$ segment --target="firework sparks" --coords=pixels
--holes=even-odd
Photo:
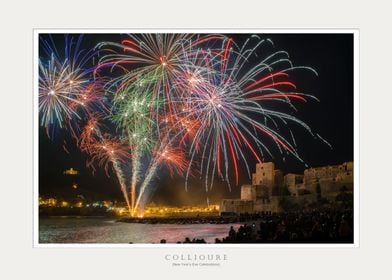
[[[51,36],[49,42],[41,38],[42,52],[46,54],[39,59],[39,100],[40,124],[48,130],[52,128],[54,131],[57,127],[69,129],[75,138],[77,137],[78,126],[78,122],[82,120],[84,113],[88,113],[100,109],[99,107],[104,107],[102,82],[100,79],[92,80],[92,73],[93,68],[90,61],[97,53],[92,50],[85,51],[80,49],[80,46],[83,36],[79,36],[76,41],[73,37],[69,38],[66,35],[64,53],[60,55],[54,45]]]
[[[265,143],[265,138],[271,138],[281,151],[287,152],[300,159],[293,145],[279,131],[279,122],[286,126],[288,121],[299,124],[311,133],[310,128],[303,122],[291,115],[284,112],[284,105],[275,110],[269,109],[267,101],[276,101],[283,102],[294,108],[293,100],[305,101],[312,96],[297,92],[295,84],[289,80],[289,71],[302,68],[313,70],[305,67],[293,67],[285,52],[278,51],[263,59],[257,65],[247,66],[249,59],[263,43],[268,42],[254,37],[255,44],[251,44],[251,39],[247,40],[242,47],[234,46],[230,38],[223,43],[221,53],[217,55],[211,55],[209,61],[213,61],[208,68],[212,69],[195,88],[190,90],[186,101],[189,106],[188,114],[193,116],[199,120],[200,126],[193,139],[190,150],[191,157],[188,172],[190,171],[194,159],[198,154],[201,159],[201,171],[205,176],[205,187],[211,186],[216,173],[230,185],[229,166],[233,167],[235,175],[235,181],[237,185],[240,161],[244,164],[250,177],[248,161],[245,151],[250,151],[256,161],[262,162],[265,152],[271,154],[270,150]],[[200,143],[211,143],[200,150],[196,147]]]
[[[91,168],[95,171],[95,164],[103,168],[109,177],[109,167],[112,166],[119,182],[125,200],[131,212],[131,205],[128,197],[126,183],[124,174],[122,170],[122,165],[126,163],[131,156],[129,149],[123,142],[107,134],[102,135],[99,123],[98,118],[93,118],[88,121],[81,134],[79,145],[80,149],[90,155],[90,159],[87,163],[87,166]]]
[[[284,155],[289,154],[301,160],[296,150],[296,142],[289,123],[299,125],[311,134],[322,139],[318,134],[314,134],[309,127],[286,109],[296,109],[296,102],[305,102],[316,97],[300,92],[290,75],[293,70],[306,69],[317,74],[312,68],[294,66],[285,51],[274,51],[268,55],[260,51],[267,45],[272,46],[272,41],[252,35],[239,46],[232,38],[222,35],[163,34],[131,34],[120,42],[103,42],[83,56],[77,51],[81,43],[78,39],[73,49],[66,47],[66,59],[61,61],[47,43],[43,43],[45,49],[53,51],[47,64],[40,61],[39,110],[41,114],[41,125],[47,127],[56,124],[61,127],[76,119],[81,121],[83,112],[88,120],[78,138],[79,148],[91,156],[87,166],[92,167],[96,164],[107,172],[111,166],[114,170],[131,213],[135,214],[143,205],[145,196],[150,189],[151,182],[161,167],[167,169],[170,175],[185,174],[185,187],[191,172],[204,174],[205,189],[211,189],[216,176],[226,181],[230,188],[233,181],[238,185],[240,165],[244,167],[250,177],[249,156],[261,163],[266,154],[272,156],[271,143]],[[115,125],[120,135],[109,135],[102,126],[103,119],[111,125]],[[92,70],[84,65],[99,51],[101,55],[98,65]],[[131,174],[128,187],[124,169],[130,167]],[[145,171],[140,161],[145,158],[150,160]],[[111,77],[99,77],[109,70]],[[229,170],[234,170],[232,177]],[[289,133],[283,133],[286,128]]]

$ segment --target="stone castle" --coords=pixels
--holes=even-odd
[[[317,196],[334,197],[343,188],[349,191],[353,191],[353,162],[346,162],[339,165],[327,166],[306,169],[303,174],[299,174],[289,173],[283,176],[283,172],[275,168],[274,162],[256,163],[256,170],[252,177],[252,185],[241,185],[241,199],[223,199],[220,208],[220,213],[252,213],[273,212],[277,213],[282,211],[279,201],[284,197],[297,202],[302,202],[305,198],[309,201],[313,202],[317,200]]]

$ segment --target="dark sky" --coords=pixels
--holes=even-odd
[[[298,107],[297,117],[307,123],[313,131],[318,133],[332,145],[332,149],[321,141],[313,138],[302,129],[293,129],[296,138],[299,154],[309,166],[318,166],[339,163],[353,159],[353,34],[258,34],[262,37],[269,38],[274,42],[274,50],[287,50],[294,65],[310,66],[318,72],[318,77],[307,71],[297,71],[290,74],[300,91],[316,96],[321,102],[311,101]],[[104,170],[99,170],[93,175],[90,169],[85,168],[87,156],[79,151],[76,147],[73,140],[63,131],[58,131],[53,139],[48,139],[43,129],[39,127],[39,182],[40,194],[47,195],[71,196],[79,192],[92,199],[102,199],[106,198],[122,200],[122,198],[115,175],[106,176]],[[175,205],[205,203],[207,195],[211,202],[216,202],[225,197],[239,197],[240,185],[251,182],[245,173],[241,173],[239,186],[231,186],[233,191],[229,192],[227,185],[217,180],[212,190],[206,194],[202,180],[195,178],[190,181],[188,192],[184,190],[184,179],[180,177],[170,178],[165,170],[161,170],[152,185],[155,189],[152,199],[155,202]],[[285,172],[302,172],[305,168],[304,164],[291,157],[283,158],[277,150],[272,149],[277,167]],[[120,40],[124,36],[119,34],[102,35],[91,35],[84,36],[83,47],[88,48],[94,47],[100,41]],[[63,171],[71,167],[80,171],[80,176],[64,176]],[[248,34],[229,34],[237,42],[244,41]],[[55,45],[61,46],[64,39],[63,35],[57,35],[53,37]],[[253,173],[255,164],[249,156],[249,162]],[[72,183],[77,183],[80,187],[75,191],[71,187]],[[65,140],[70,153],[66,153],[63,146]]]

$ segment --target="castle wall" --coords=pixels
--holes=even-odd
[[[242,185],[241,188],[241,199],[246,200],[250,200],[255,201],[256,199],[256,192],[255,188],[251,185]]]
[[[255,186],[251,186],[255,189],[256,195],[255,203],[259,203],[264,201],[268,201],[270,199],[271,195],[271,188],[270,188],[265,185],[257,185]]]
[[[300,194],[298,193],[301,188],[303,188],[303,183],[304,175],[300,174],[297,174],[289,173],[284,176],[284,182],[283,184],[288,190],[292,196],[297,196]]]
[[[275,170],[274,173],[274,184],[272,188],[272,195],[284,195],[285,193],[284,179],[283,172],[280,170]]]
[[[304,188],[312,193],[316,193],[319,185],[321,193],[335,192],[340,190],[341,187],[345,186],[349,190],[353,190],[353,162],[347,162],[340,165],[311,168],[304,170]]]
[[[269,197],[271,198],[267,201],[257,201],[254,205],[254,212],[257,213],[267,213],[265,212],[277,213],[282,212],[282,210],[279,205],[279,197],[275,196],[273,197]]]
[[[353,162],[347,162],[340,165],[311,168],[306,169],[303,175],[290,173],[285,175],[279,170],[275,170],[275,165],[271,162],[266,163],[256,164],[256,170],[252,177],[252,185],[243,185],[241,188],[241,199],[223,199],[221,205],[221,212],[247,213],[262,212],[268,212],[277,213],[283,211],[280,207],[280,200],[284,198],[300,205],[306,205],[317,201],[319,194],[324,197],[334,199],[344,186],[347,191],[353,190]],[[285,196],[287,193],[287,189],[292,196]]]
[[[220,213],[224,212],[237,213],[239,214],[244,213],[253,213],[254,211],[254,204],[252,200],[234,199],[223,199],[221,202],[220,209]]]
[[[297,204],[301,205],[305,205],[317,202],[317,195],[315,194],[305,194],[307,195],[293,196],[289,197],[290,201]]]

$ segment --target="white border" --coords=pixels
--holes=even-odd
[[[359,222],[359,203],[360,191],[359,186],[360,182],[359,155],[359,83],[359,29],[313,29],[309,28],[305,29],[242,29],[241,28],[235,29],[190,29],[186,28],[182,29],[106,29],[68,29],[64,28],[46,29],[34,28],[33,33],[33,84],[34,88],[33,103],[33,182],[34,186],[33,195],[33,247],[38,248],[144,248],[223,248],[326,248],[359,248],[360,227]],[[330,33],[334,34],[345,33],[349,33],[354,35],[354,98],[354,202],[354,244],[228,244],[224,243],[220,244],[97,244],[81,244],[77,243],[67,244],[46,244],[39,243],[39,214],[38,208],[39,194],[38,179],[39,181],[38,170],[39,163],[38,154],[38,130],[39,126],[38,113],[38,59],[39,55],[38,48],[38,37],[40,33],[68,33],[72,34],[79,33],[92,34],[115,33],[198,33],[202,34],[211,33],[256,33],[273,34],[292,33],[307,34],[316,33],[325,34]]]

